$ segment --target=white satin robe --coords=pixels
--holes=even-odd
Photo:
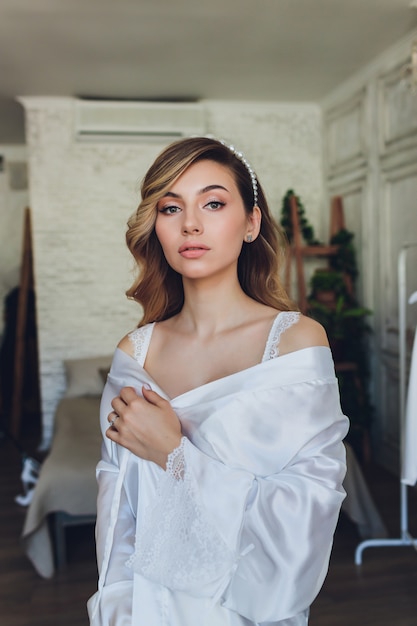
[[[202,386],[170,400],[181,422],[184,436],[180,448],[175,451],[166,472],[151,462],[143,461],[104,437],[102,459],[97,468],[99,488],[96,536],[99,571],[99,590],[88,602],[91,625],[110,626],[306,626],[310,606],[321,587],[327,571],[334,532],[344,494],[345,450],[342,441],[347,432],[348,420],[341,412],[338,387],[330,350],[325,347],[314,347],[287,354]],[[102,400],[101,425],[104,436],[112,399],[126,384],[139,390],[146,382],[163,397],[168,397],[133,358],[117,348]]]

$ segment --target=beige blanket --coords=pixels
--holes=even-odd
[[[100,458],[101,442],[101,434],[99,426],[99,412],[100,398],[95,396],[90,397],[64,398],[57,407],[53,443],[50,453],[44,461],[31,503],[26,516],[22,537],[23,546],[27,555],[40,575],[44,577],[51,577],[54,573],[54,551],[49,529],[47,516],[51,513],[62,511],[75,516],[96,514],[97,487],[95,473],[95,468]]]

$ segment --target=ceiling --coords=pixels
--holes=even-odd
[[[267,0],[108,0],[0,0],[0,144],[24,141],[23,114],[14,99],[20,95],[64,95],[119,99],[181,99],[318,101],[368,62],[417,27],[417,0]]]

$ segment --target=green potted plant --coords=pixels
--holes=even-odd
[[[304,207],[299,196],[297,196],[292,189],[289,189],[285,195],[282,202],[281,217],[281,224],[286,234],[287,238],[290,243],[293,241],[293,227],[291,215],[290,197],[295,196],[296,198],[298,211],[297,210],[300,229],[301,233],[306,244],[311,245],[320,245],[320,242],[315,237],[314,228],[309,222],[306,216]]]
[[[330,267],[335,271],[343,273],[346,286],[349,293],[353,293],[353,286],[358,274],[355,248],[353,242],[354,234],[345,228],[344,228],[339,231],[331,238],[330,243],[332,245],[337,245],[337,253],[329,258]]]
[[[331,307],[336,305],[336,298],[345,291],[345,285],[343,275],[342,273],[333,271],[328,269],[317,269],[311,279],[311,289],[312,293],[311,298],[318,302]]]

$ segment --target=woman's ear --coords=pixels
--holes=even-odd
[[[253,209],[252,213],[248,217],[248,226],[245,237],[245,242],[250,243],[255,240],[258,236],[260,231],[261,225],[261,221],[262,217],[260,208],[256,205]]]

